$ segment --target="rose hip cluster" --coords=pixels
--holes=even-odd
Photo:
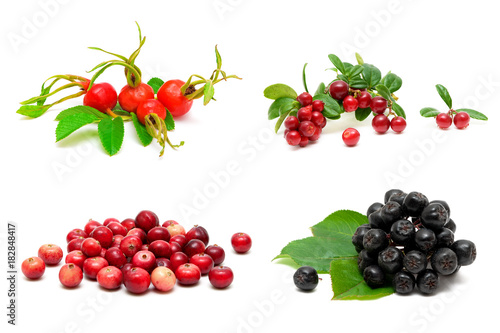
[[[446,202],[441,200],[429,201],[426,196],[418,192],[405,193],[397,189],[388,191],[385,195],[385,204],[376,202],[368,208],[367,214],[369,223],[358,227],[352,238],[352,242],[359,253],[358,260],[358,267],[366,283],[373,288],[384,286],[389,279],[397,293],[404,294],[411,293],[416,287],[421,293],[432,294],[437,290],[440,280],[440,275],[447,276],[455,273],[463,266],[472,264],[476,257],[476,247],[474,243],[468,240],[455,240],[456,225],[450,217],[450,208]]]
[[[233,272],[229,267],[221,265],[225,258],[225,250],[217,245],[209,245],[209,235],[206,229],[201,226],[195,226],[186,232],[183,226],[172,220],[168,220],[160,226],[158,216],[151,211],[143,210],[133,219],[126,219],[121,222],[113,218],[107,218],[103,224],[92,219],[81,229],[73,229],[66,236],[68,254],[59,273],[60,282],[66,287],[70,288],[78,286],[85,276],[91,280],[96,280],[100,286],[106,289],[117,289],[123,284],[130,293],[140,294],[146,292],[152,283],[157,290],[168,291],[172,289],[176,282],[183,285],[194,285],[206,274],[214,288],[226,288],[233,282]],[[33,279],[41,278],[45,270],[45,265],[56,265],[63,259],[63,251],[58,245],[49,244],[41,246],[37,257],[28,258],[22,264],[22,270],[26,277]],[[235,233],[230,240],[236,253],[244,253],[250,250],[252,240],[246,233]]]
[[[297,97],[297,101],[303,106],[297,111],[297,116],[289,116],[285,119],[284,124],[286,129],[284,135],[286,140],[289,145],[296,146],[305,147],[311,142],[317,141],[321,134],[322,130],[326,125],[326,119],[323,115],[322,112],[324,108],[324,103],[320,100],[314,100],[311,94],[304,92]]]

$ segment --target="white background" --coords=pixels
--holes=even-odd
[[[79,332],[162,329],[216,332],[265,332],[310,330],[367,330],[374,325],[385,332],[432,332],[475,329],[477,324],[494,325],[497,313],[487,302],[498,296],[496,214],[498,203],[498,113],[500,83],[499,52],[496,38],[500,25],[491,1],[270,1],[257,0],[159,1],[29,1],[1,3],[2,48],[1,195],[2,272],[6,271],[6,221],[18,223],[18,262],[37,253],[38,246],[51,242],[65,247],[65,235],[71,228],[82,227],[88,219],[132,218],[142,209],[154,210],[162,221],[174,218],[188,228],[197,223],[209,229],[211,240],[226,248],[228,264],[236,274],[233,285],[223,292],[212,289],[206,278],[195,288],[177,287],[168,295],[152,291],[137,297],[124,291],[106,292],[87,279],[76,290],[64,290],[57,279],[58,268],[48,268],[41,281],[32,282],[18,275],[18,326],[8,331]],[[431,199],[447,199],[458,227],[456,237],[474,240],[478,248],[478,260],[471,266],[465,267],[434,296],[387,297],[377,301],[333,301],[329,275],[325,275],[317,289],[309,294],[298,292],[291,281],[294,268],[270,261],[289,241],[310,235],[308,228],[339,208],[364,212],[372,202],[382,200],[385,191],[393,187],[424,192]],[[155,142],[145,149],[138,143],[132,124],[127,124],[123,149],[113,158],[104,153],[94,128],[79,131],[60,143],[55,144],[56,113],[80,101],[69,102],[32,121],[15,114],[20,101],[37,94],[44,79],[52,75],[66,73],[81,74],[109,56],[85,48],[94,45],[127,55],[137,46],[136,19],[148,39],[137,61],[146,80],[153,76],[186,80],[192,72],[209,76],[215,65],[213,46],[218,43],[226,73],[240,75],[244,80],[221,83],[214,89],[217,100],[205,107],[197,100],[188,116],[178,120],[172,141],[186,140],[186,145],[177,151],[167,149],[163,158],[158,158],[159,148]],[[384,73],[391,70],[405,81],[398,95],[408,117],[408,127],[404,134],[375,135],[368,120],[358,124],[350,114],[328,124],[318,143],[301,150],[289,147],[280,135],[268,135],[274,124],[266,119],[269,102],[261,93],[267,85],[281,81],[302,92],[301,68],[307,62],[309,90],[333,78],[327,55],[334,52],[345,61],[355,62],[351,49],[361,53],[366,62],[376,64]],[[433,87],[437,82],[447,86],[457,107],[474,107],[491,117],[488,122],[473,121],[467,130],[438,131],[432,119],[421,118],[418,111],[427,105],[446,109]],[[253,236],[254,246],[248,255],[236,255],[230,248],[230,235],[241,230]],[[341,139],[342,130],[353,125],[361,132],[361,140],[356,148],[346,148]],[[121,70],[115,67],[101,77],[119,89],[126,83]],[[2,277],[2,326],[6,326],[7,285]],[[236,162],[237,173],[225,178],[220,173]],[[199,193],[211,188],[211,197],[204,201]],[[214,188],[213,174],[224,181]],[[20,45],[12,44],[12,37],[24,38]],[[24,26],[38,24],[29,34]]]

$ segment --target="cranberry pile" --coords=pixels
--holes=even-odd
[[[91,220],[81,229],[77,228],[68,232],[66,239],[68,253],[65,258],[65,264],[60,268],[59,279],[64,286],[70,288],[78,286],[85,276],[91,280],[96,280],[100,286],[106,289],[118,289],[123,283],[129,292],[139,294],[146,292],[152,283],[157,290],[170,291],[176,283],[187,285],[197,284],[201,277],[207,275],[211,284],[216,288],[226,288],[233,282],[233,271],[228,267],[222,265],[225,258],[225,250],[216,244],[209,246],[209,234],[205,228],[196,225],[186,232],[183,226],[172,220],[168,220],[160,226],[158,216],[149,210],[140,211],[135,219],[127,219],[120,221],[114,218],[108,218],[102,223]],[[43,275],[46,265],[56,265],[63,259],[63,250],[58,245],[47,244],[40,247],[37,257],[30,257],[22,263],[22,272],[27,278],[38,279]],[[235,233],[230,240],[236,253],[244,253],[250,250],[252,243],[250,236],[244,233]]]

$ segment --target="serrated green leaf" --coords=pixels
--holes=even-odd
[[[371,111],[370,107],[366,107],[368,108],[358,108],[355,112],[355,117],[358,121],[362,121],[366,119],[371,113]]]
[[[131,114],[133,124],[136,130],[137,135],[142,144],[146,147],[147,146],[152,142],[153,138],[147,131],[145,126],[140,123],[135,113]]]
[[[318,94],[313,97],[313,100],[319,100],[323,101],[324,105],[323,116],[324,116],[329,119],[339,119],[340,117],[340,113],[342,113],[342,110],[338,102],[330,96],[326,94]]]
[[[274,84],[272,85],[267,87],[264,91],[264,96],[267,98],[275,100],[281,97],[287,97],[291,98],[296,99],[298,95],[297,94],[294,89],[284,84]]]
[[[378,94],[379,94],[388,101],[393,99],[389,90],[386,86],[382,84],[378,84],[375,88]]]
[[[359,53],[355,53],[356,59],[359,65],[363,65],[364,63],[364,61]]]
[[[165,82],[161,79],[157,77],[153,77],[146,83],[149,85],[153,88],[155,94],[157,93],[159,89],[164,83]]]
[[[62,111],[56,116],[55,121],[59,121],[68,116],[81,113],[94,115],[96,118],[100,119],[109,118],[108,114],[103,113],[96,109],[89,106],[86,106],[81,105],[77,106],[71,107]]]
[[[318,87],[314,95],[323,94],[325,94],[325,91],[326,87],[324,83],[322,82],[321,82]]]
[[[375,87],[376,85],[380,83],[381,77],[381,72],[376,66],[369,64],[365,63],[362,65],[364,68],[362,75],[362,76],[367,83],[369,88]]]
[[[214,87],[213,82],[212,80],[208,80],[205,84],[204,89],[204,93],[203,91],[204,97],[204,105],[207,105],[213,97],[214,95]]]
[[[357,256],[356,257],[344,258],[336,258],[331,261],[330,270],[329,268],[332,284],[332,289],[334,294],[332,300],[372,300],[387,296],[394,293],[394,290],[392,286],[386,286],[373,289],[366,284],[361,273],[358,271]]]
[[[487,116],[478,111],[466,108],[460,108],[462,109],[457,109],[454,111],[459,112],[464,112],[468,113],[471,118],[478,120],[484,120],[484,121],[488,120]]]
[[[397,115],[406,119],[406,115],[404,110],[399,104],[394,101],[392,101],[392,109],[396,114]]]
[[[165,126],[166,124],[167,131],[171,131],[175,129],[175,122],[173,117],[171,113],[167,110],[166,111],[166,117],[164,121],[165,121]]]
[[[436,91],[437,89],[438,93],[449,109],[452,109],[452,99],[447,89],[443,85],[439,84],[436,85]]]
[[[319,237],[327,237],[345,240],[346,238],[350,242],[355,231],[360,225],[368,223],[366,215],[350,210],[338,210],[328,216],[322,221],[312,227],[311,230],[314,236]]]
[[[122,117],[118,117],[113,119],[109,118],[102,119],[99,123],[98,127],[98,131],[99,137],[103,147],[107,153],[111,156],[115,155],[120,149],[122,145],[124,136],[124,123]]]
[[[425,107],[420,110],[420,115],[424,117],[434,117],[441,113],[440,111],[434,108],[430,107]]]
[[[49,106],[35,105],[22,105],[16,112],[16,113],[32,118],[37,118],[44,114],[49,108]]]
[[[69,135],[75,131],[88,124],[90,124],[100,119],[93,114],[83,113],[77,113],[75,114],[69,115],[61,119],[58,124],[56,128],[56,142],[57,142],[65,138]]]
[[[345,69],[344,64],[337,56],[333,54],[329,54],[328,57],[329,59],[332,63],[341,73],[345,73]]]
[[[385,85],[388,88],[391,93],[393,93],[401,88],[402,84],[402,79],[398,76],[397,75],[392,73],[388,73],[382,80],[381,83]]]
[[[296,100],[292,98],[286,97],[281,97],[277,99],[271,104],[271,105],[268,111],[268,119],[274,119],[278,117],[283,113],[290,110],[290,109],[294,108],[294,103]]]

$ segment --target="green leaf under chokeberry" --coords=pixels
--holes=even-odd
[[[459,112],[464,112],[468,113],[471,118],[478,120],[484,120],[484,121],[488,120],[488,117],[482,113],[478,111],[466,108],[460,108],[462,109],[457,109],[454,111]]]
[[[106,118],[100,121],[98,127],[98,131],[99,137],[103,147],[107,153],[111,156],[115,155],[120,149],[122,145],[124,136],[124,121],[120,116],[115,118]]]
[[[133,124],[135,128],[137,135],[143,146],[147,146],[152,142],[153,138],[147,131],[144,125],[141,124],[138,119],[135,113],[131,114]]]
[[[328,216],[322,221],[310,228],[314,236],[319,237],[328,237],[345,240],[350,242],[353,234],[359,226],[368,222],[366,215],[350,210],[338,210]]]
[[[343,62],[337,56],[333,54],[329,54],[328,57],[337,70],[344,74],[346,70]]]
[[[278,83],[267,87],[264,91],[264,96],[267,98],[275,100],[281,97],[287,97],[291,98],[296,99],[298,95],[297,94],[294,89],[287,85]]]
[[[92,115],[99,119],[102,119],[110,117],[107,114],[103,113],[96,109],[89,106],[80,105],[78,106],[71,107],[62,111],[56,116],[55,121],[59,121],[68,116],[81,113],[88,114]]]
[[[421,116],[426,117],[435,117],[439,114],[441,113],[438,109],[431,107],[424,107],[426,108],[422,108],[420,111]]]
[[[381,81],[381,83],[385,85],[391,93],[393,93],[401,88],[402,84],[402,79],[398,76],[397,75],[392,73],[388,73]]]
[[[57,142],[65,138],[77,130],[84,126],[95,122],[101,119],[96,116],[88,113],[77,113],[66,116],[60,120],[56,128],[56,142]]]
[[[440,96],[446,104],[450,110],[451,108],[452,110],[452,99],[447,89],[447,88],[440,84],[437,84],[436,86],[436,90],[437,90]]]
[[[369,107],[367,108],[358,108],[355,112],[355,117],[358,121],[362,121],[366,119],[371,113],[371,109]]]
[[[293,108],[296,101],[295,99],[288,97],[280,97],[273,102],[269,108],[268,113],[268,119],[271,120],[279,117],[281,114],[290,110]]]
[[[362,65],[364,68],[362,75],[363,79],[367,82],[368,86],[368,88],[372,88],[379,84],[381,79],[381,72],[376,66],[369,64],[365,63]]]
[[[153,88],[155,94],[157,93],[159,89],[164,83],[165,82],[161,79],[157,77],[153,77],[146,83],[149,85]]]

